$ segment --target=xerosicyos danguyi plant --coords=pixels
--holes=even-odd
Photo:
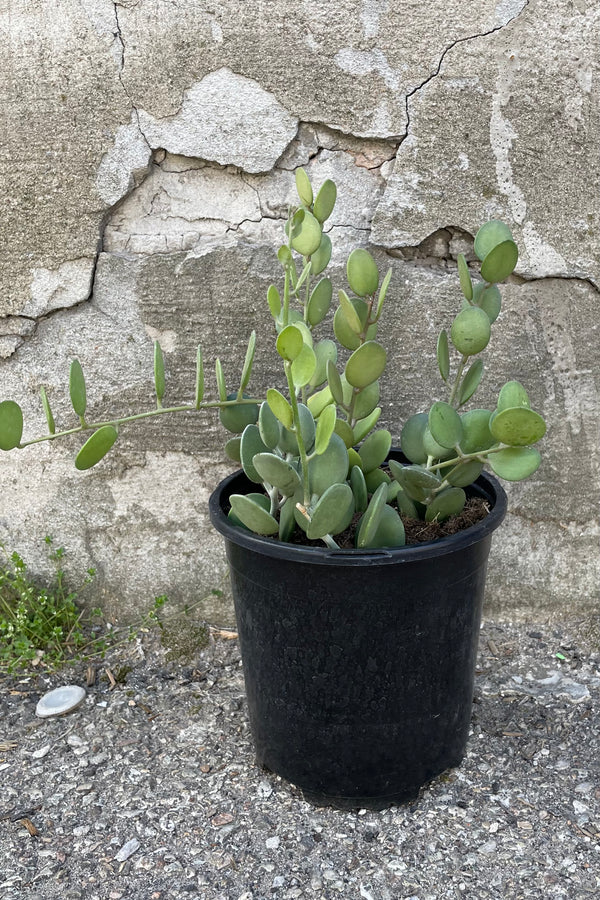
[[[336,203],[336,185],[327,179],[315,196],[306,171],[297,169],[296,184],[300,205],[290,212],[285,229],[286,240],[277,253],[284,274],[281,290],[272,284],[266,296],[275,327],[276,347],[287,381],[287,395],[271,387],[262,402],[247,393],[255,351],[256,333],[250,337],[237,391],[228,393],[221,363],[216,361],[217,400],[205,400],[203,356],[198,347],[194,403],[164,407],[165,377],[163,354],[157,342],[154,347],[155,409],[93,424],[86,417],[86,385],[79,360],[70,365],[69,394],[79,424],[58,432],[44,387],[40,391],[49,433],[23,441],[23,412],[12,399],[0,402],[0,448],[6,451],[80,432],[93,432],[78,453],[74,465],[82,471],[98,463],[117,441],[121,426],[150,416],[218,407],[223,426],[234,435],[226,444],[226,453],[241,465],[257,491],[231,497],[230,519],[241,527],[288,542],[297,524],[309,537],[336,549],[336,535],[346,530],[357,513],[356,546],[361,549],[404,545],[403,515],[439,522],[463,510],[466,490],[487,463],[498,476],[514,482],[530,476],[540,465],[540,454],[533,446],[547,430],[542,416],[531,409],[527,392],[518,381],[509,381],[501,388],[494,408],[475,408],[459,412],[479,388],[485,366],[478,355],[486,348],[502,304],[498,285],[513,272],[519,254],[508,226],[492,219],[477,232],[474,247],[482,280],[473,283],[464,255],[457,258],[463,301],[448,333],[442,329],[437,342],[437,361],[447,396],[407,419],[401,432],[401,447],[410,464],[386,463],[392,441],[390,431],[376,428],[380,413],[380,380],[386,366],[387,350],[375,339],[391,279],[391,270],[381,279],[376,262],[365,248],[354,249],[347,260],[348,291],[341,289],[333,321],[334,339],[316,339],[315,332],[328,316],[333,296],[332,282],[324,273],[331,258],[331,240],[323,228]],[[346,358],[343,370],[337,355],[341,346]],[[458,360],[452,369],[451,348]]]

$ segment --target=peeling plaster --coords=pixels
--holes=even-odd
[[[96,261],[96,257],[85,257],[80,259],[68,261],[60,265],[57,269],[37,268],[32,270],[31,294],[30,299],[25,305],[22,311],[23,316],[31,318],[37,318],[57,309],[71,307],[87,299],[91,293]]]
[[[112,148],[102,158],[96,177],[96,185],[100,198],[110,206],[114,205],[133,189],[150,165],[152,153],[147,141],[141,131],[136,113],[132,111],[130,123],[122,126],[117,130]]]

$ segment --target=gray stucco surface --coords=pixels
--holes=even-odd
[[[382,336],[391,356],[383,393],[384,420],[396,440],[404,418],[440,391],[433,352],[438,330],[449,325],[459,300],[456,260],[483,221],[497,216],[511,223],[522,253],[516,275],[504,290],[503,315],[486,355],[487,374],[480,398],[492,400],[507,377],[521,379],[550,426],[541,448],[544,464],[532,480],[509,487],[509,517],[495,541],[487,600],[499,615],[553,615],[596,607],[598,601],[600,468],[598,298],[600,151],[598,33],[600,10],[595,3],[528,0],[393,4],[382,0],[336,0],[334,4],[207,2],[68,0],[59,8],[22,0],[0,7],[0,33],[9,51],[0,75],[5,125],[0,151],[0,187],[5,205],[0,224],[0,361],[3,396],[23,404],[28,437],[44,430],[38,388],[45,384],[58,420],[69,423],[67,376],[70,359],[79,357],[88,378],[90,407],[96,417],[152,406],[152,339],[160,339],[167,362],[169,403],[191,400],[196,346],[201,342],[209,371],[219,355],[233,385],[251,328],[260,334],[254,386],[257,393],[282,374],[268,368],[272,338],[264,292],[279,273],[275,256],[288,204],[294,197],[294,168],[303,164],[317,186],[327,177],[337,181],[340,199],[330,223],[337,285],[342,286],[345,259],[351,246],[367,244],[383,266],[395,270]],[[69,551],[66,563],[74,576],[95,565],[100,596],[112,616],[131,616],[163,592],[182,603],[220,586],[225,568],[221,543],[208,524],[206,502],[212,486],[228,469],[216,416],[181,417],[125,429],[111,456],[88,474],[75,473],[71,459],[79,444],[45,446],[0,456],[0,540],[20,551],[38,572],[46,570],[42,537],[49,533]],[[206,615],[226,623],[232,613],[209,600]]]

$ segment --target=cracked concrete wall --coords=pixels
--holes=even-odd
[[[151,341],[158,337],[165,351],[170,399],[190,400],[196,343],[202,343],[209,368],[219,354],[232,381],[252,327],[262,335],[254,383],[257,392],[282,375],[260,352],[271,348],[265,289],[277,275],[275,256],[288,203],[294,198],[294,168],[304,165],[317,185],[328,176],[338,182],[340,199],[330,223],[336,283],[341,285],[346,254],[359,242],[395,273],[382,338],[390,353],[390,374],[383,387],[384,420],[397,438],[404,417],[440,395],[434,349],[438,330],[449,325],[458,298],[457,253],[472,254],[472,234],[490,216],[509,220],[522,252],[517,272],[506,289],[502,321],[488,350],[482,403],[510,376],[523,380],[549,424],[542,467],[531,481],[509,487],[510,512],[490,563],[488,602],[497,614],[546,616],[595,609],[598,600],[600,467],[598,305],[600,165],[598,5],[580,0],[488,0],[391,3],[387,0],[336,0],[332,3],[134,0],[66,0],[59,9],[27,0],[0,4],[0,29],[8,63],[0,71],[4,116],[0,163],[4,215],[1,220],[0,362],[3,394],[23,404],[28,436],[44,430],[37,386],[45,383],[59,422],[69,422],[66,382],[70,358],[78,356],[88,377],[91,410],[97,417],[152,405]],[[160,593],[188,603],[220,585],[225,567],[220,541],[209,526],[205,504],[212,485],[229,469],[215,417],[185,416],[126,429],[108,460],[87,474],[76,473],[71,460],[80,440],[0,455],[0,538],[44,572],[43,536],[48,533],[68,549],[72,577],[93,565],[100,572],[95,589],[111,615],[128,619]],[[202,609],[212,621],[230,622],[230,607],[209,597]]]

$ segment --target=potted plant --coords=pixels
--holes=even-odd
[[[247,690],[249,714],[259,763],[298,785],[309,799],[342,807],[380,807],[415,796],[422,784],[463,759],[468,735],[477,644],[487,560],[492,534],[504,517],[507,497],[495,478],[482,472],[485,465],[511,482],[528,477],[539,467],[540,453],[532,446],[545,434],[545,424],[520,383],[511,380],[501,388],[492,408],[463,408],[479,388],[484,368],[479,355],[487,346],[502,303],[497,285],[513,272],[519,253],[506,224],[493,220],[481,226],[473,248],[482,266],[475,284],[464,256],[457,257],[463,300],[449,331],[440,331],[437,358],[444,396],[408,418],[402,429],[399,449],[393,449],[390,431],[376,427],[382,409],[378,405],[387,354],[376,336],[391,279],[391,270],[381,279],[374,257],[364,248],[354,249],[347,260],[348,292],[341,288],[333,322],[334,339],[316,339],[316,329],[327,320],[333,297],[332,281],[324,273],[331,258],[331,241],[324,227],[336,203],[336,184],[326,180],[316,195],[304,170],[296,170],[299,205],[290,211],[278,257],[283,270],[283,287],[270,286],[267,298],[274,324],[275,346],[285,374],[286,392],[271,387],[262,401],[247,394],[257,339],[251,334],[237,390],[228,393],[220,360],[216,362],[217,399],[205,400],[203,357],[198,348],[194,403],[164,408],[165,372],[160,344],[154,346],[155,409],[94,424],[87,420],[86,384],[77,359],[70,369],[70,396],[79,424],[58,432],[45,390],[40,391],[49,433],[24,441],[22,409],[11,399],[0,403],[0,449],[8,450],[91,430],[74,463],[82,471],[98,463],[116,442],[121,426],[144,417],[217,407],[223,425],[232,435],[224,449],[243,468],[220,483],[210,499],[211,521],[225,537]],[[416,531],[427,540],[415,543],[406,537]]]

